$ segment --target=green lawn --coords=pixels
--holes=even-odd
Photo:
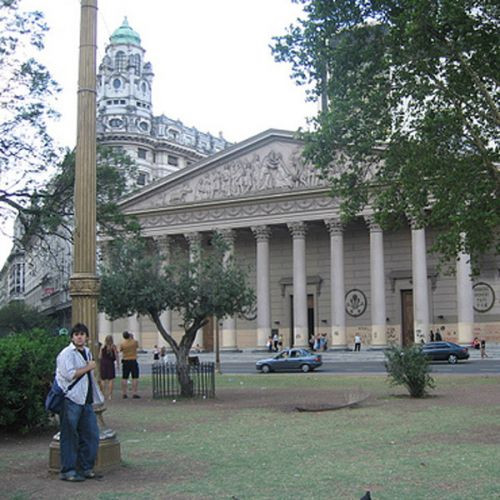
[[[79,487],[78,498],[116,498],[315,499],[359,499],[366,490],[370,490],[374,499],[500,499],[500,377],[436,377],[438,387],[428,399],[413,400],[405,396],[404,390],[390,388],[382,377],[312,375],[224,376],[217,378],[218,401],[151,401],[147,397],[140,400],[112,401],[106,413],[106,422],[119,432],[122,450],[123,468],[107,474],[105,481]],[[371,399],[359,408],[316,413],[298,413],[282,405],[288,396],[319,391],[340,395],[360,391],[372,393]],[[36,453],[19,446],[14,452],[0,459],[1,491],[9,498],[31,498],[30,491],[12,471],[12,459],[36,466]],[[46,477],[41,479],[37,498],[58,498],[66,495],[68,484]],[[276,395],[276,405],[238,405],[231,400],[235,394],[242,402],[246,393],[259,402],[259,394]],[[49,442],[41,440],[39,448],[43,455]],[[143,395],[147,392],[147,379],[141,380]],[[7,490],[5,479],[10,475],[13,481]]]

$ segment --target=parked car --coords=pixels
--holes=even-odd
[[[422,351],[431,361],[448,361],[448,363],[453,364],[457,363],[459,359],[464,360],[468,359],[470,355],[467,348],[451,342],[430,342],[422,345]]]
[[[322,365],[322,358],[320,354],[311,353],[307,349],[299,348],[291,348],[283,350],[272,357],[260,360],[256,362],[256,369],[264,373],[268,373],[272,371],[279,371],[300,370],[303,372],[308,372],[313,370]]]

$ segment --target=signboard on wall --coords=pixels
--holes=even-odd
[[[484,282],[479,282],[473,285],[474,301],[474,311],[482,313],[489,311],[493,306],[495,302],[495,294],[493,288],[488,284]]]

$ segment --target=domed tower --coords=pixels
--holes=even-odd
[[[152,123],[152,115],[151,92],[153,73],[151,64],[144,61],[145,50],[142,48],[140,36],[130,27],[126,17],[121,26],[111,35],[109,44],[106,48],[105,56],[99,68],[97,80],[98,133],[126,132],[150,136]]]

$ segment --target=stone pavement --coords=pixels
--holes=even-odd
[[[329,350],[321,353],[323,361],[350,362],[384,361],[385,357],[383,351],[379,349],[373,349],[362,347],[361,352],[347,351]],[[253,349],[234,352],[236,351],[220,351],[220,357],[222,363],[253,362],[274,355],[266,350],[259,351]],[[490,358],[496,359],[500,359],[500,344],[487,344],[486,352]],[[200,361],[215,361],[215,353],[211,352],[204,352],[200,353],[192,352],[191,355],[200,357]],[[153,357],[152,350],[139,353],[139,364],[147,364],[151,362]],[[469,348],[470,360],[480,360],[480,351]],[[169,351],[168,355],[170,362],[174,359],[173,354]]]

